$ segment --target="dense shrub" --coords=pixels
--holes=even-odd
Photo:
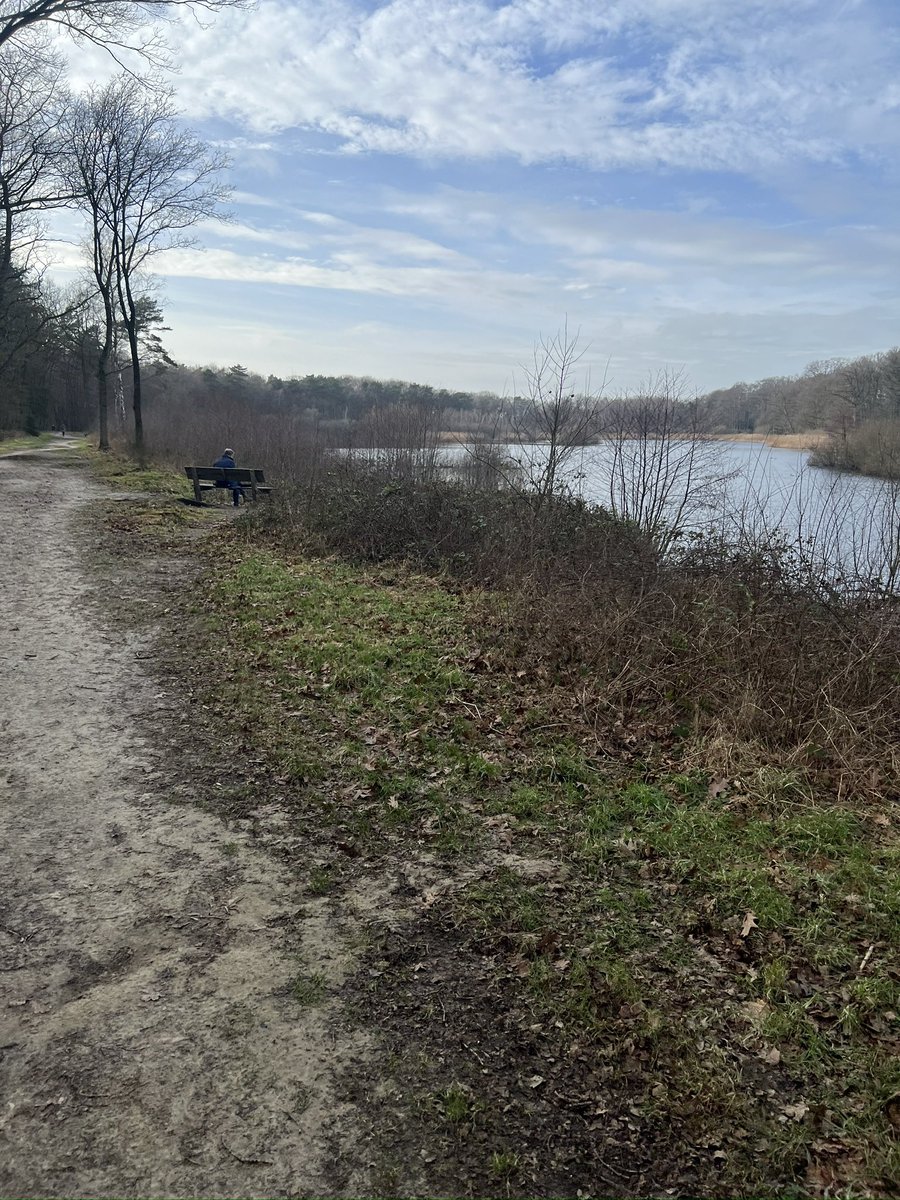
[[[871,420],[850,431],[844,436],[833,436],[810,457],[811,465],[829,467],[834,469],[858,471],[864,474],[900,481],[900,420]]]
[[[255,523],[292,535],[308,548],[325,553],[336,552],[352,560],[374,562],[402,559],[486,586],[527,579],[555,587],[563,580],[574,583],[597,571],[616,576],[624,587],[654,574],[658,557],[651,540],[634,525],[615,519],[600,508],[572,499],[555,499],[536,508],[527,495],[513,490],[472,488],[457,480],[414,481],[393,478],[376,466],[338,461],[306,484],[282,490],[272,503],[255,514]]]
[[[527,495],[511,491],[478,491],[450,481],[418,483],[388,479],[376,469],[341,462],[255,513],[250,526],[276,532],[307,551],[375,563],[398,559],[479,586],[503,589],[504,604],[490,607],[498,644],[518,666],[551,674],[560,685],[570,687],[595,725],[638,726],[664,736],[691,736],[728,745],[747,743],[838,773],[851,790],[894,787],[900,775],[900,605],[865,590],[838,595],[779,545],[736,547],[699,534],[664,557],[646,534],[595,506],[564,498],[536,507]]]

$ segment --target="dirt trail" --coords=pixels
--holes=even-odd
[[[175,704],[140,667],[147,636],[104,627],[85,599],[89,587],[80,558],[77,514],[103,492],[56,452],[0,458],[0,550],[5,586],[0,646],[0,1195],[186,1196],[340,1195],[353,1181],[333,1174],[334,1147],[354,1144],[354,1112],[339,1096],[335,1074],[366,1055],[358,1035],[347,1033],[333,1004],[301,1007],[291,983],[306,971],[336,984],[349,964],[340,927],[297,893],[294,881],[265,854],[231,836],[218,820],[186,805],[169,805],[165,746],[149,745],[135,730],[135,718]]]

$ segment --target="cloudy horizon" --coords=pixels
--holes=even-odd
[[[188,364],[236,362],[267,375],[342,374],[402,378],[454,388],[506,391],[538,335],[554,333],[567,319],[618,390],[664,367],[681,369],[698,390],[802,370],[811,360],[881,351],[900,342],[899,222],[894,201],[900,143],[900,21],[894,7],[878,0],[800,0],[788,9],[778,0],[611,0],[510,0],[387,0],[261,0],[254,10],[182,22],[173,38],[182,67],[172,82],[187,124],[230,154],[233,223],[208,222],[200,232],[202,248],[172,252],[161,267],[170,352]],[[108,62],[83,47],[71,54],[77,84],[109,70]],[[62,268],[75,267],[70,246],[59,255]]]

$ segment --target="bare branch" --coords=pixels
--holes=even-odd
[[[596,436],[606,375],[598,388],[592,388],[587,373],[579,388],[577,376],[587,348],[579,349],[579,333],[570,334],[567,322],[553,337],[542,337],[534,348],[532,362],[525,370],[525,396],[514,396],[506,405],[506,417],[515,440],[520,443],[519,462],[523,470],[525,486],[539,509],[551,496],[568,487],[566,467],[578,449],[590,443]]]
[[[70,187],[80,193],[90,222],[92,267],[106,312],[105,356],[111,352],[117,311],[128,337],[131,356],[136,445],[142,444],[139,275],[162,251],[194,244],[188,231],[203,219],[216,215],[229,190],[219,179],[227,161],[178,124],[170,91],[153,78],[149,88],[141,78],[125,74],[73,104],[66,124],[72,148],[69,171]],[[101,379],[101,405],[106,404]],[[101,366],[105,381],[105,359]]]
[[[188,11],[196,15],[201,11],[214,12],[228,8],[244,8],[252,6],[251,0],[0,0],[0,46],[43,26],[59,26],[76,40],[96,45],[109,50],[115,58],[114,48],[136,52],[156,65],[165,61],[165,44],[158,29],[153,27],[153,22],[170,19],[176,10]]]

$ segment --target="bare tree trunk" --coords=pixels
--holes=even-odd
[[[4,174],[0,173],[0,201],[3,211],[3,231],[0,237],[0,309],[2,309],[7,282],[11,272],[12,254],[13,223],[12,212],[7,182]]]
[[[131,360],[131,369],[133,389],[132,402],[134,421],[134,443],[135,451],[139,459],[143,458],[144,448],[144,435],[142,405],[142,378],[138,332],[138,317],[137,308],[129,274],[124,271],[120,271],[117,279],[119,302],[128,338]],[[117,236],[116,243],[117,258],[120,263],[123,258],[121,242]]]
[[[98,398],[98,415],[99,437],[98,449],[102,451],[108,451],[110,447],[109,440],[108,417],[108,396],[109,388],[107,368],[111,346],[108,337],[99,354],[97,370]]]
[[[100,349],[97,368],[99,444],[97,448],[104,452],[110,450],[108,405],[109,391],[109,377],[108,366],[114,344],[114,312],[108,282],[105,290],[101,289],[105,316],[104,340]]]
[[[134,442],[137,455],[141,457],[144,451],[144,432],[142,410],[142,376],[137,335],[131,320],[128,324],[128,334],[130,351],[132,358],[132,372],[133,394],[132,403],[134,419]]]

